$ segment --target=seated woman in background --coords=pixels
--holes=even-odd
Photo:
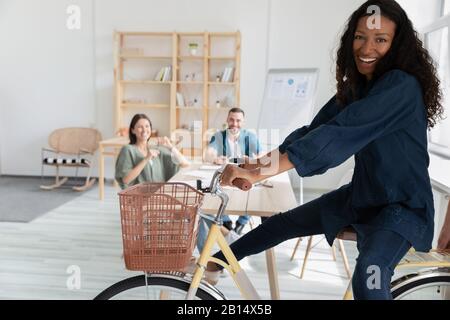
[[[180,167],[188,167],[190,162],[175,148],[168,137],[158,138],[158,145],[150,149],[148,142],[151,136],[152,126],[150,119],[144,114],[136,114],[131,121],[129,131],[130,144],[124,146],[121,150],[116,162],[115,173],[115,177],[122,190],[130,186],[145,182],[166,182],[177,173]]]

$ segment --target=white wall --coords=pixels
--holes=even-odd
[[[0,103],[0,136],[3,136],[3,117],[2,105]],[[2,159],[3,159],[2,155],[3,151],[2,149],[3,147],[2,140],[0,137],[0,177],[2,173]]]
[[[2,173],[2,143],[3,129],[4,125],[3,124],[4,120],[3,111],[3,105],[5,104],[0,103],[0,176]],[[3,29],[3,25],[1,17],[2,16],[1,12],[6,12],[7,8],[6,9],[6,4],[5,0],[0,0],[0,29]],[[0,89],[0,98],[2,97],[1,92],[1,86]]]
[[[95,109],[93,97],[93,73],[91,0],[70,1],[66,0],[44,0],[40,1],[20,0],[3,0],[0,4],[0,38],[2,42],[0,57],[1,139],[2,174],[25,175],[40,175],[40,148],[46,146],[49,133],[55,128],[69,126],[86,126],[95,125]],[[78,31],[69,31],[66,26],[66,8],[73,3],[79,4],[82,9],[82,29]]]

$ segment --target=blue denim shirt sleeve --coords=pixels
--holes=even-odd
[[[258,155],[261,151],[261,148],[260,143],[257,137],[257,135],[252,132],[248,131],[244,129],[243,132],[242,136],[240,139],[240,144],[241,150],[245,150],[245,137],[248,137],[249,149],[249,155],[250,157],[254,157]]]
[[[313,129],[309,129],[307,134],[289,144],[286,149],[289,159],[294,165],[300,176],[310,176],[324,173],[330,168],[337,166],[354,154],[376,139],[382,136],[405,127],[414,119],[417,101],[422,101],[420,85],[414,77],[398,70],[393,70],[386,74],[376,82],[366,97],[349,104],[331,120]]]
[[[222,145],[223,143],[221,139],[222,135],[221,136],[221,131],[218,131],[212,136],[210,141],[208,145],[208,147],[210,147],[216,150],[218,154],[222,155]]]
[[[259,140],[259,138],[258,140],[256,136],[255,138],[256,140],[256,154],[260,154],[262,150],[261,147]]]
[[[248,132],[248,141],[250,149],[250,154],[251,156],[255,156],[259,154],[261,151],[261,144],[259,143],[258,136],[252,132]]]

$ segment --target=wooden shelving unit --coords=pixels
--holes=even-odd
[[[240,105],[240,69],[241,39],[240,32],[123,32],[115,31],[114,37],[115,119],[115,129],[127,127],[132,115],[139,112],[148,114],[150,118],[166,119],[166,122],[160,121],[153,123],[153,127],[164,134],[169,134],[181,128],[194,129],[189,131],[192,137],[205,136],[206,132],[222,129],[228,110],[232,107]],[[184,154],[200,155],[208,142],[205,138],[199,144],[198,140],[184,141]],[[164,81],[154,80],[161,68],[171,67],[170,77]],[[222,82],[223,74],[226,68],[232,68],[232,73],[227,82]],[[185,106],[178,106],[177,93],[183,96]],[[197,52],[191,52],[190,43],[197,43]],[[201,121],[201,126],[198,125],[197,121]]]
[[[170,106],[171,105],[159,104],[155,104],[137,103],[124,103],[120,105],[123,108],[132,108],[130,107],[138,108],[169,108]]]

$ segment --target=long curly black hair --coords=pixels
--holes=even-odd
[[[426,107],[428,128],[432,128],[443,115],[443,108],[441,104],[442,94],[440,88],[440,83],[433,60],[423,45],[406,13],[395,0],[369,0],[359,7],[350,17],[345,30],[341,38],[336,61],[337,100],[343,107],[351,101],[358,100],[358,85],[366,81],[365,77],[359,73],[354,59],[353,48],[353,41],[359,19],[373,14],[367,10],[369,6],[376,5],[381,9],[381,15],[396,23],[396,30],[392,46],[383,58],[377,64],[373,76],[375,80],[392,69],[399,69],[416,77],[422,87],[424,103]]]

